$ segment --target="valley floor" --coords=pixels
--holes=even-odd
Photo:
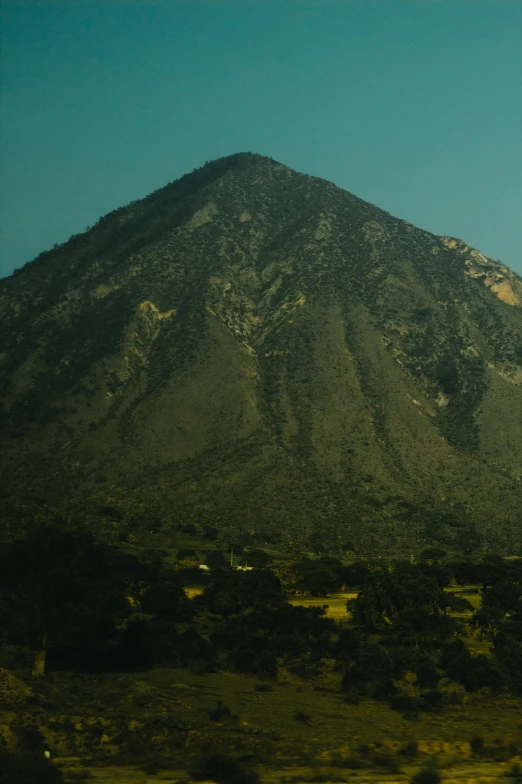
[[[484,694],[458,695],[458,702],[432,714],[421,713],[416,720],[405,719],[386,705],[366,698],[355,704],[346,703],[337,683],[338,675],[332,671],[312,681],[303,681],[282,670],[278,682],[261,681],[246,675],[221,672],[199,675],[185,669],[157,668],[143,673],[86,675],[53,673],[33,689],[42,708],[19,716],[0,714],[4,735],[9,722],[37,723],[56,759],[79,782],[82,769],[94,784],[145,784],[154,781],[187,781],[190,762],[207,749],[250,758],[259,768],[263,784],[340,781],[406,783],[428,758],[435,756],[441,761],[442,782],[509,782],[509,772],[519,759],[515,756],[522,743],[522,700],[505,697],[491,697]],[[484,749],[481,755],[471,753],[470,740],[482,737]],[[210,717],[219,704],[227,709],[219,719]],[[417,746],[413,757],[404,750],[413,743]],[[348,761],[355,755],[361,762],[359,769]],[[513,754],[505,753],[511,743]]]
[[[261,784],[311,784],[315,782],[326,784],[346,781],[352,784],[407,784],[420,769],[419,763],[403,766],[401,772],[393,773],[370,771],[341,773],[337,770],[326,767],[321,768],[301,767],[267,770],[260,770]],[[516,775],[510,775],[513,770],[513,763],[481,762],[447,764],[441,772],[443,784],[511,784],[519,781]],[[187,779],[185,770],[167,770],[148,775],[138,768],[128,766],[92,767],[87,770],[88,780],[94,784],[170,784],[186,784]],[[61,766],[64,773],[79,777],[84,769],[64,759]]]

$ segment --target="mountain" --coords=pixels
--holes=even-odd
[[[324,180],[300,174],[271,159],[252,154],[238,154],[209,163],[146,197],[104,216],[93,228],[42,254],[0,283],[0,459],[5,525],[42,506],[102,522],[106,529],[192,525],[301,548],[406,554],[430,544],[470,553],[482,547],[517,553],[522,543],[522,281],[516,274],[457,239],[435,236],[391,215]]]

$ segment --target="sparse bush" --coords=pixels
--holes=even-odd
[[[213,721],[218,722],[227,717],[231,717],[231,709],[220,700],[219,700],[216,706],[208,712],[209,718]]]

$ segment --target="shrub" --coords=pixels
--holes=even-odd
[[[438,764],[437,760],[430,760],[413,776],[411,784],[439,784],[441,781],[441,777],[438,768]]]
[[[373,765],[382,770],[392,773],[400,772],[400,767],[394,754],[384,750],[379,750],[374,753],[371,758],[371,761]]]
[[[342,691],[348,694],[353,694],[364,691],[363,675],[361,672],[359,667],[354,663],[352,663],[342,676],[341,687]]]
[[[421,702],[420,702],[422,710],[429,712],[437,710],[441,706],[443,694],[436,688],[432,688],[422,692],[421,695]]]
[[[198,557],[196,553],[193,549],[187,548],[182,548],[178,550],[177,557],[177,561],[183,561],[187,559],[193,560],[199,563]]]
[[[242,565],[247,566],[258,568],[263,568],[269,563],[271,559],[269,555],[262,550],[251,550],[244,553],[241,561]]]
[[[357,754],[351,753],[350,755],[342,760],[342,766],[350,770],[357,770],[363,767],[363,761],[361,757]]]
[[[389,707],[394,710],[404,713],[412,713],[418,711],[418,702],[416,698],[402,692],[400,692],[391,697],[389,703]]]
[[[157,758],[152,757],[147,759],[140,763],[140,767],[149,775],[156,775],[162,770],[163,766],[161,762]]]
[[[411,759],[417,757],[418,753],[418,744],[415,739],[411,739],[400,749],[400,754],[406,757]]]
[[[383,678],[374,685],[370,692],[371,697],[377,700],[389,700],[398,692],[394,682],[391,678]]]
[[[254,685],[254,690],[258,692],[269,692],[273,690],[273,688],[271,684],[267,683],[258,683]]]
[[[35,758],[34,756],[21,754],[12,754],[4,750],[0,750],[0,780],[6,784],[25,784],[25,782],[33,784],[57,784],[64,781],[62,774],[58,768],[56,768],[52,762],[44,757]]]
[[[229,563],[221,551],[215,550],[209,552],[205,560],[205,564],[211,569],[223,568],[227,569],[231,568]]]
[[[435,688],[440,680],[439,673],[433,665],[429,663],[424,662],[417,668],[417,682],[421,688]]]
[[[219,700],[216,706],[208,712],[209,718],[213,721],[219,722],[224,718],[231,716],[231,709],[220,700]]]
[[[189,772],[192,778],[200,781],[205,780],[210,780],[222,784],[259,784],[260,779],[256,771],[248,767],[242,762],[229,755],[223,754],[212,754],[198,761],[190,768]]]

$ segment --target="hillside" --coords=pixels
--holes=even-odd
[[[141,200],[103,216],[94,227],[37,258],[0,283],[0,461],[4,526],[13,525],[42,508],[84,518],[107,529],[170,528],[181,525],[213,526],[229,537],[242,530],[256,540],[283,543],[287,548],[408,554],[431,543],[468,554],[483,546],[518,553],[522,543],[522,280],[513,272],[457,239],[435,236],[394,217],[323,180],[300,174],[270,159],[250,154],[240,154],[209,163]]]

